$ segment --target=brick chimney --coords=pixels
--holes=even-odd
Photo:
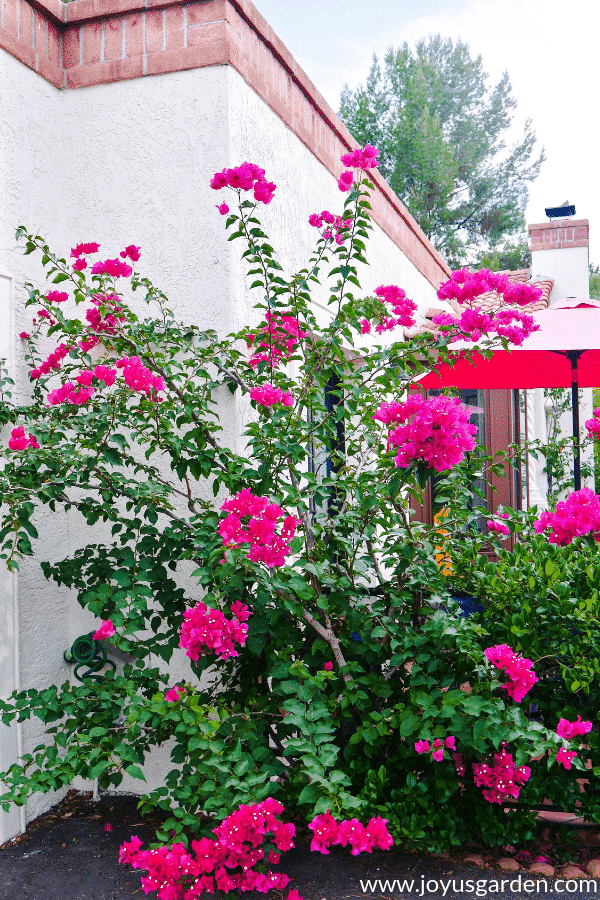
[[[565,218],[528,226],[531,242],[530,247],[532,258],[532,280],[539,280],[539,276],[552,278],[554,283],[550,299],[550,306],[569,297],[589,298],[589,220],[576,220]]]

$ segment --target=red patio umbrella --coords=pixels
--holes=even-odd
[[[580,490],[579,403],[577,390],[581,387],[600,387],[600,302],[589,299],[569,299],[561,302],[545,310],[535,313],[533,317],[540,328],[511,351],[497,350],[489,360],[475,353],[470,360],[460,359],[454,365],[440,364],[435,371],[417,380],[416,384],[429,389],[447,387],[489,389],[556,387],[572,387],[573,435],[576,440],[574,471],[575,490]],[[473,348],[473,343],[457,342],[451,348],[462,349]]]

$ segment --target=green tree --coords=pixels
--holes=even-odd
[[[528,242],[524,236],[515,241],[508,240],[504,244],[493,249],[484,249],[477,254],[476,261],[477,266],[487,268],[493,271],[514,271],[531,267],[531,254]]]
[[[600,300],[600,266],[589,263],[589,298]]]
[[[543,148],[536,157],[536,138],[530,120],[525,121],[523,137],[510,148],[505,141],[516,103],[506,71],[496,86],[489,88],[481,57],[472,58],[467,44],[438,36],[417,43],[413,51],[406,43],[398,49],[389,48],[382,67],[375,54],[366,84],[353,91],[345,84],[340,98],[340,117],[360,144],[370,143],[380,149],[380,171],[431,240],[452,265],[463,264],[478,250],[497,248],[507,237],[522,232],[529,183],[536,178],[544,158]]]

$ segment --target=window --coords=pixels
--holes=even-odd
[[[518,397],[518,392],[510,390],[488,390],[464,389],[457,392],[460,399],[472,409],[470,421],[478,427],[476,438],[492,454],[498,451],[509,453],[511,444],[519,442],[520,420]],[[474,504],[481,508],[481,522],[483,523],[487,514],[496,512],[499,506],[518,509],[522,507],[522,472],[508,463],[506,467],[507,478],[492,476],[487,487],[483,481],[478,485],[485,494],[485,500],[474,496]],[[419,519],[433,524],[433,516],[437,511],[435,507],[435,477],[429,481],[429,489],[425,491],[424,502],[422,506],[415,504],[414,509]],[[429,391],[427,396],[435,396],[440,391]]]

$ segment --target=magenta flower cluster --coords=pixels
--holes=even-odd
[[[112,636],[115,634],[115,629],[112,622],[109,618],[108,620],[103,620],[100,628],[93,634],[92,639],[95,640],[102,640]]]
[[[103,261],[99,261],[94,264],[91,271],[92,275],[108,275],[115,278],[122,277],[129,277],[133,271],[132,267],[127,264],[120,259],[116,258]],[[98,252],[100,245],[97,243],[79,243],[76,247],[71,249],[71,257],[76,258],[76,262],[72,266],[73,269],[80,272],[87,268],[87,261],[82,257]],[[129,259],[134,262],[140,259],[140,248],[134,245],[130,245],[120,252],[122,259]]]
[[[72,405],[82,406],[87,404],[91,398],[94,392],[94,388],[88,387],[82,387],[78,389],[72,381],[68,381],[59,388],[50,392],[47,397],[47,405],[50,406],[65,403]]]
[[[549,542],[559,545],[566,545],[571,543],[575,537],[591,534],[595,539],[600,542],[600,496],[596,495],[590,488],[582,488],[581,490],[573,492],[563,501],[558,502],[554,513],[547,511],[542,512],[540,518],[534,522],[534,529],[536,533],[540,533],[550,528]]]
[[[453,272],[451,278],[440,286],[437,293],[438,298],[448,300],[453,299],[462,305],[471,304],[475,298],[485,293],[494,291],[503,297],[505,304],[525,306],[537,302],[542,296],[541,289],[532,284],[513,284],[507,276],[484,269],[474,272],[470,272],[464,268]]]
[[[131,261],[136,262],[140,259],[140,250],[141,248],[134,245],[128,245],[119,255],[124,259],[129,258]]]
[[[361,148],[357,148],[350,152],[343,154],[340,159],[343,165],[354,169],[369,170],[378,166],[377,157],[380,151],[368,144]],[[347,170],[342,172],[338,181],[338,186],[341,192],[348,192],[352,187],[354,176],[352,171]]]
[[[584,735],[590,732],[592,728],[592,721],[582,721],[580,716],[578,716],[576,721],[572,722],[563,718],[560,719],[556,729],[558,736],[567,740],[570,740],[577,736]]]
[[[530,779],[531,769],[527,766],[516,767],[511,753],[507,752],[505,743],[503,743],[500,752],[495,754],[493,763],[473,764],[473,772],[475,784],[479,787],[484,787],[483,797],[491,803],[501,803],[509,798],[518,799],[521,787]]]
[[[574,751],[568,751],[564,748],[560,748],[557,753],[556,759],[558,763],[562,765],[567,770],[571,770],[572,761],[578,754]]]
[[[284,391],[269,384],[253,387],[250,391],[250,398],[260,405],[269,407],[281,402],[287,408],[293,406],[294,400],[290,391]]]
[[[453,751],[455,750],[455,740],[454,736],[447,736],[443,741],[440,739],[435,739],[431,745],[428,739],[420,740],[415,743],[415,749],[418,754],[422,754],[431,752],[432,759],[437,762],[441,762],[444,757],[444,748],[448,748]]]
[[[108,275],[115,278],[124,277],[128,277],[133,273],[133,268],[118,258],[95,262],[90,273],[93,275]]]
[[[116,363],[117,369],[123,368],[123,378],[128,387],[135,391],[141,392],[147,394],[150,399],[156,399],[156,393],[164,391],[165,386],[163,377],[155,375],[146,367],[141,362],[140,358],[136,356],[124,357]]]
[[[219,190],[225,187],[230,187],[236,190],[248,191],[253,189],[254,198],[258,202],[269,204],[273,198],[276,185],[267,181],[265,177],[265,171],[253,163],[245,162],[238,167],[227,169],[215,174],[211,180],[210,185],[212,189]]]
[[[526,694],[539,679],[532,670],[533,661],[518,656],[506,643],[487,648],[484,652],[486,657],[494,666],[507,674],[510,680],[504,687],[509,695],[516,703],[520,703]]]
[[[585,426],[588,432],[589,437],[596,437],[600,442],[600,407],[594,409],[593,418],[585,422]]]
[[[264,862],[277,865],[281,853],[294,847],[295,828],[293,824],[282,822],[278,817],[284,810],[282,804],[270,798],[262,802],[240,807],[213,830],[216,839],[205,838],[191,841],[191,852],[187,851],[182,843],[147,851],[141,850],[142,843],[136,835],[120,847],[119,862],[149,872],[141,879],[142,889],[146,894],[157,890],[159,900],[194,900],[206,893],[237,891],[241,892],[256,891],[265,893],[273,889],[283,890],[290,881],[287,875],[269,870],[264,874],[254,868]],[[302,900],[296,891],[290,891],[286,900]]]
[[[49,291],[45,296],[46,300],[49,302],[59,303],[64,302],[68,299],[68,295],[66,292],[56,291]]]
[[[285,558],[290,552],[290,547],[298,521],[294,516],[285,514],[278,504],[269,502],[268,498],[253,495],[249,489],[243,489],[239,494],[224,503],[221,508],[230,514],[220,522],[218,530],[226,547],[234,547],[250,543],[250,550],[247,556],[252,562],[261,562],[268,568],[285,565]],[[275,529],[282,519],[279,535]]]
[[[94,306],[86,311],[87,328],[91,331],[112,335],[116,333],[120,322],[125,320],[122,308],[119,304],[117,295],[113,293],[108,294],[98,293],[89,299]],[[87,338],[82,339],[77,343],[83,352],[87,352],[95,347],[102,340],[98,334],[92,334]],[[113,310],[102,315],[98,307],[102,304],[106,305]]]
[[[520,346],[529,335],[539,329],[539,325],[533,321],[533,317],[512,309],[501,309],[493,315],[484,312],[478,308],[467,308],[462,313],[459,319],[447,313],[440,313],[432,318],[432,323],[444,326],[452,326],[451,341],[461,339],[475,342],[480,340],[483,335],[497,334],[516,346]]]
[[[97,243],[80,243],[74,248],[72,248],[70,256],[76,259],[76,262],[72,266],[75,271],[83,271],[87,266],[87,261],[81,257],[85,255],[92,254],[98,252],[100,245]]]
[[[579,715],[576,721],[572,722],[561,717],[557,726],[556,732],[559,737],[570,740],[577,736],[584,735],[590,732],[592,728],[592,721],[582,721]],[[563,747],[559,749],[556,758],[558,763],[562,764],[566,770],[570,770],[572,761],[578,754],[574,751],[568,751]]]
[[[346,236],[342,233],[352,227],[352,217],[342,220],[341,216],[335,215],[324,209],[320,214],[316,213],[309,215],[309,222],[310,225],[319,229],[322,228],[324,223],[331,227],[324,229],[323,236],[326,240],[334,239],[337,245],[343,245]]]
[[[18,426],[12,430],[8,445],[9,449],[18,451],[26,449],[27,447],[38,448],[40,446],[35,437],[29,432],[26,436],[24,426]]]
[[[186,689],[176,685],[166,691],[165,696],[165,700],[169,703],[173,703],[179,701],[184,694],[186,693]]]
[[[248,335],[247,342],[249,347],[255,346],[256,350],[249,360],[249,364],[255,369],[261,362],[267,362],[272,368],[282,361],[288,360],[294,353],[301,338],[306,334],[300,330],[297,320],[294,316],[275,312],[268,310],[265,316],[267,324],[260,328],[257,335]]]
[[[487,520],[487,526],[488,530],[499,534],[507,536],[510,534],[510,530],[508,526],[498,521],[494,520]],[[503,513],[499,518],[505,519],[509,519],[509,513]]]
[[[414,460],[427,462],[429,467],[441,472],[461,462],[466,453],[474,449],[477,427],[469,423],[470,411],[459,399],[442,396],[424,399],[418,394],[411,394],[405,402],[384,403],[372,418],[389,425],[402,422],[388,434],[388,446],[399,447],[395,463],[399,467],[406,467]]]
[[[180,632],[180,647],[186,649],[186,655],[195,662],[201,655],[212,651],[223,660],[239,655],[235,645],[244,646],[248,630],[246,622],[250,615],[248,607],[238,601],[232,604],[230,608],[233,618],[229,620],[219,609],[213,609],[200,601],[184,612]]]
[[[397,326],[411,327],[415,324],[414,313],[417,308],[417,304],[406,296],[405,291],[394,285],[376,287],[374,293],[381,301],[384,310],[384,303],[390,303],[393,316],[387,315],[387,311],[383,312],[376,320],[375,331],[380,334],[386,331],[392,330]],[[364,318],[361,323],[361,330],[363,334],[371,332],[371,322]]]
[[[393,844],[393,839],[387,829],[387,820],[378,816],[370,820],[365,828],[356,818],[342,821],[338,823],[328,809],[327,813],[316,816],[309,824],[309,829],[313,831],[313,837],[311,843],[311,851],[317,851],[323,854],[329,854],[329,846],[336,845],[345,846],[350,844],[353,856],[363,852],[371,853],[373,849],[389,849]]]
[[[122,369],[124,382],[131,390],[147,394],[149,400],[159,403],[158,392],[164,391],[164,378],[155,375],[141,363],[139,357],[124,357],[116,363],[116,369],[105,365],[98,365],[91,369],[85,370],[76,375],[74,380],[80,385],[79,390],[71,380],[67,382],[59,388],[49,393],[47,399],[48,405],[55,405],[65,403],[80,405],[84,405],[88,403],[96,390],[92,385],[94,377],[108,387],[114,384],[118,369]]]
[[[61,366],[62,361],[72,348],[64,344],[60,344],[39,366],[31,370],[30,375],[31,380],[37,380],[44,374],[48,374],[53,370],[59,370]]]

